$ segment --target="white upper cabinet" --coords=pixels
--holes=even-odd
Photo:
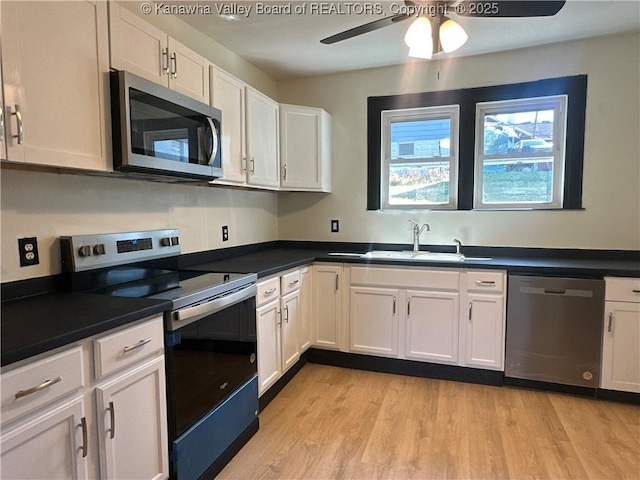
[[[277,189],[279,185],[279,158],[278,151],[279,107],[277,103],[258,91],[250,87],[246,87],[246,143],[248,179],[248,184],[263,187],[271,187]]]
[[[222,181],[240,184],[246,184],[247,178],[247,167],[245,133],[245,84],[236,78],[217,68],[212,67],[210,80],[211,90],[211,105],[222,112],[223,117],[221,135],[223,175]]]
[[[279,189],[279,144],[278,135],[279,129],[278,104],[274,101],[231,75],[216,67],[211,67],[211,105],[222,111],[222,149],[223,177],[215,182],[222,184],[232,184],[258,187],[268,189]]]
[[[109,76],[107,3],[103,1],[95,2],[88,1],[24,2],[2,2],[1,26],[2,30],[2,67],[4,98],[4,139],[7,147],[6,158],[11,161],[42,165],[104,171],[110,169]]]
[[[280,104],[281,182],[282,190],[301,191],[314,191],[331,192],[331,116],[323,110],[318,108]]]
[[[127,71],[172,89],[209,105],[209,63],[206,59],[118,4],[109,2],[109,20],[111,55],[111,68]]]

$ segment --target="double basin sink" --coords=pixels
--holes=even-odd
[[[492,260],[488,257],[467,257],[463,254],[459,253],[431,252],[425,251],[397,251],[376,250],[363,254],[331,253],[328,255],[349,256],[356,256],[361,258],[378,259],[398,260],[436,262],[462,262],[466,260],[471,260],[475,261],[484,260]]]

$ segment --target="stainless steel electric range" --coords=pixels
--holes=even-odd
[[[66,274],[69,289],[117,296],[156,298],[172,301],[172,309],[164,314],[168,420],[171,477],[179,480],[205,478],[213,478],[258,429],[257,343],[255,306],[256,274],[207,273],[179,270],[180,239],[178,230],[172,229],[111,234],[60,237],[63,270]]]

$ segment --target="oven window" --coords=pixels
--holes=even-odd
[[[147,152],[153,152],[154,157],[177,161],[186,162],[189,156],[189,152],[188,129],[175,129],[177,130],[151,131],[144,132],[144,136],[145,148]]]
[[[256,338],[255,299],[252,298],[174,331],[172,335],[172,346],[167,347],[167,355],[169,386],[169,402],[175,422],[175,437],[180,436],[201,418],[224,401],[227,397],[257,373],[256,352]]]

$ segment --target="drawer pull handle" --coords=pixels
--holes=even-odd
[[[88,436],[86,418],[82,416],[80,426],[82,430],[82,444],[80,448],[82,452],[82,457],[86,459],[88,452]]]
[[[131,351],[139,348],[151,342],[152,338],[146,338],[148,339],[143,339],[138,342],[137,344],[133,345],[125,346],[123,350],[124,353],[127,353]]]
[[[266,296],[268,296],[276,292],[277,289],[275,287],[265,291],[264,294]]]
[[[108,409],[110,412],[110,417],[111,427],[109,431],[110,431],[110,439],[114,439],[115,435],[115,409],[113,401],[111,401],[110,400]]]
[[[53,379],[47,380],[38,385],[25,390],[18,391],[15,395],[15,399],[19,399],[42,390],[53,385],[62,381],[62,377],[60,376]]]
[[[290,282],[289,281],[289,286],[293,286],[299,283],[299,279],[295,279],[297,280],[294,280]]]
[[[633,289],[632,292],[636,294],[640,294],[640,290],[636,289]]]
[[[476,285],[481,286],[495,286],[497,282],[493,281],[477,280],[475,282]]]

